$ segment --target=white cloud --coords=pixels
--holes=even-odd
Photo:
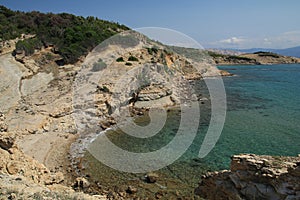
[[[276,48],[278,49],[283,48],[287,48],[291,47],[300,46],[300,31],[293,31],[289,32],[285,32],[279,35],[273,36],[264,37],[256,38],[236,37],[237,36],[226,39],[224,39],[214,42],[210,43],[209,45],[216,48],[238,48],[242,49],[247,48]]]
[[[233,38],[223,39],[225,40],[220,40],[219,43],[228,44],[236,45],[237,44],[243,43],[245,40],[245,39],[237,37],[231,37]]]
[[[247,42],[247,39],[245,37],[239,36],[235,36],[230,38],[220,40],[215,42],[210,43],[209,45],[214,47],[221,48],[240,48],[238,47],[243,46],[243,44]]]

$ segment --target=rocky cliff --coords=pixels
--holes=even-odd
[[[58,199],[72,198],[87,199],[104,199],[101,197],[93,197],[80,193],[75,192],[71,186],[76,182],[76,176],[72,172],[68,158],[70,145],[76,138],[74,125],[71,115],[71,104],[72,100],[71,95],[72,78],[75,74],[76,67],[72,65],[60,67],[52,60],[45,59],[50,56],[56,56],[46,49],[29,57],[23,58],[24,62],[23,64],[16,62],[12,55],[8,54],[0,56],[0,89],[1,93],[0,100],[0,189],[1,198],[6,199],[37,199],[41,198]]]
[[[250,154],[241,155],[233,156],[232,158],[230,170],[227,170],[219,172],[210,172],[203,176],[201,181],[195,191],[196,194],[206,199],[215,200],[226,199],[230,200],[253,199],[270,199],[274,200],[287,199],[294,199],[292,200],[300,199],[300,157],[283,157],[261,156]]]

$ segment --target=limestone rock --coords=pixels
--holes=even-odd
[[[0,132],[6,132],[8,130],[8,126],[5,122],[5,116],[1,111],[0,113]]]
[[[77,188],[84,189],[89,187],[90,185],[90,184],[86,179],[82,177],[78,177],[77,179],[76,177],[76,180],[74,184],[74,187]]]
[[[246,199],[300,199],[300,157],[282,157],[260,156],[248,154],[233,156],[232,158],[230,171],[208,173],[202,177],[202,179],[195,191],[196,194],[206,199],[231,199],[235,200]]]
[[[1,196],[0,199],[69,199],[92,200],[103,200],[108,199],[102,195],[93,195],[93,196],[80,192],[76,192],[68,187],[61,185],[57,184],[48,186],[38,184],[26,179],[22,179],[18,176],[9,175],[5,175],[1,174],[0,177],[0,192]]]

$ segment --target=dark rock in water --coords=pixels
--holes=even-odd
[[[152,172],[148,173],[145,177],[147,182],[150,183],[155,183],[159,177],[156,173],[153,173]]]

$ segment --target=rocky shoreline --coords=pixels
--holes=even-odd
[[[120,47],[113,47],[99,57],[87,56],[87,63],[91,61],[93,71],[101,70],[102,78],[96,84],[92,94],[96,99],[92,110],[88,106],[85,113],[88,119],[97,123],[97,130],[78,134],[78,128],[74,122],[74,101],[73,84],[78,77],[85,77],[86,73],[80,74],[81,64],[58,66],[55,61],[60,59],[51,48],[45,48],[28,57],[21,53],[17,54],[14,59],[9,53],[13,48],[14,40],[2,53],[0,70],[2,95],[0,99],[1,104],[0,129],[0,153],[3,160],[0,167],[0,192],[9,199],[16,195],[24,198],[31,198],[35,195],[54,197],[53,195],[63,195],[62,191],[67,191],[67,196],[74,196],[83,199],[106,199],[106,196],[88,195],[74,192],[83,190],[89,192],[90,184],[81,170],[81,156],[85,148],[97,133],[115,125],[118,119],[114,112],[118,108],[116,99],[121,101],[125,108],[130,110],[129,115],[133,116],[142,115],[151,107],[173,107],[183,100],[199,101],[199,98],[187,92],[187,80],[194,80],[212,76],[216,73],[215,68],[205,65],[200,68],[201,74],[192,67],[198,63],[187,59],[180,55],[166,51],[163,47],[157,46],[142,38],[136,49],[127,53]],[[166,77],[150,80],[141,89],[131,84],[120,93],[116,88],[121,75],[140,65],[144,65],[146,69],[165,70],[172,73],[175,84],[170,85],[164,81]],[[140,83],[137,74],[122,80],[125,82],[132,78],[131,83]],[[129,196],[135,192],[136,188],[127,188]],[[232,76],[227,71],[218,71],[223,76]],[[29,186],[23,187],[34,183],[37,189],[31,191]],[[152,77],[153,71],[149,70],[144,72]],[[97,69],[103,65],[102,61],[106,63],[105,69]],[[121,53],[112,56],[111,51],[116,51]],[[14,186],[14,193],[8,190]],[[112,94],[119,94],[117,98]],[[85,123],[84,118],[81,123]],[[79,116],[78,120],[82,120]]]
[[[46,178],[50,185],[57,185],[63,187],[67,187],[72,191],[74,189],[79,190],[87,184],[86,179],[82,178],[78,180],[75,178],[85,174],[78,173],[80,169],[80,158],[78,161],[78,154],[73,152],[69,156],[69,148],[71,144],[77,148],[86,147],[86,144],[79,139],[72,116],[72,85],[75,78],[80,67],[74,65],[58,66],[55,61],[61,58],[54,54],[51,48],[45,48],[28,57],[20,53],[16,55],[17,63],[10,54],[3,54],[1,57],[1,70],[0,74],[3,81],[1,84],[1,94],[7,94],[1,97],[1,110],[3,114],[1,125],[1,144],[2,153],[9,152],[17,158],[22,158],[21,155],[30,158],[29,163],[39,163],[48,171],[47,174],[51,174],[50,178]],[[138,99],[142,102],[148,102],[148,98],[154,101],[163,98],[170,98],[164,102],[172,106],[174,103],[170,96],[170,91],[154,85],[144,89],[148,92],[143,93],[143,98]],[[108,113],[108,109],[106,101],[109,93],[104,90],[99,90],[99,107],[103,114],[101,119],[100,126],[104,130],[115,123]],[[28,171],[29,166],[20,167],[20,162],[14,169],[14,174],[10,171],[3,171],[3,181],[9,179],[12,175],[19,175],[24,171]],[[133,115],[142,113],[148,108],[135,108],[132,113]],[[38,181],[42,188],[49,188],[45,182]],[[8,144],[12,144],[16,147],[17,151],[12,151]],[[6,161],[15,160],[15,158],[3,157]],[[25,175],[26,181],[31,179],[31,174]],[[16,191],[21,190],[20,186],[15,188],[17,195],[22,195]],[[59,181],[54,178],[56,173],[59,173]],[[149,55],[147,59],[154,58],[158,55]],[[121,63],[120,67],[124,68],[125,63]],[[99,84],[102,89],[105,82]],[[170,67],[174,61],[169,61]],[[10,82],[5,82],[7,76]],[[86,134],[82,138],[87,140]],[[149,53],[146,48],[145,55]],[[169,59],[179,59],[178,55],[177,57]],[[114,70],[108,73],[114,73]],[[110,88],[108,84],[106,88]],[[101,107],[103,102],[104,107]]]
[[[204,198],[210,200],[229,199],[233,200],[250,199],[270,199],[274,200],[287,199],[300,199],[300,156],[296,157],[265,156],[260,156],[251,154],[240,155],[232,156],[230,170],[226,170],[218,172],[210,172],[202,176],[202,179],[198,186],[195,190],[195,194],[199,195]]]

